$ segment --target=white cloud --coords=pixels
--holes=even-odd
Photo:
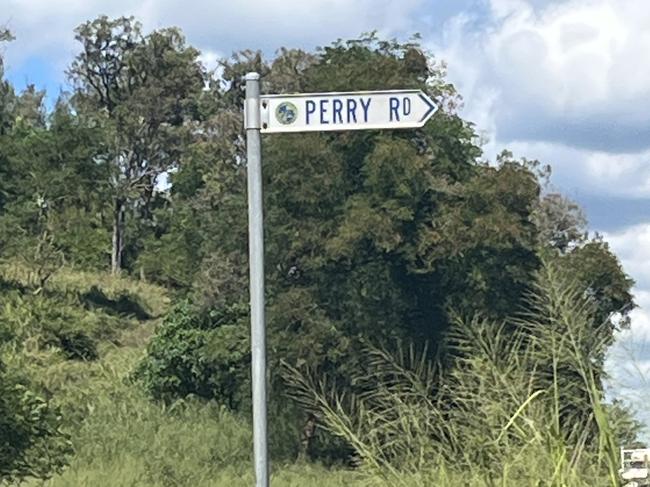
[[[415,14],[426,0],[403,0],[396,2],[389,0],[312,0],[308,1],[288,0],[241,0],[234,2],[199,0],[180,2],[173,0],[147,0],[136,2],[129,0],[114,0],[109,3],[103,0],[0,0],[0,24],[6,24],[18,38],[6,48],[8,69],[20,70],[24,62],[31,57],[37,57],[41,63],[49,63],[53,74],[63,78],[62,73],[78,49],[72,30],[81,23],[102,14],[111,16],[134,15],[147,30],[173,25],[181,27],[191,43],[206,53],[225,53],[244,48],[259,48],[271,53],[280,46],[300,47],[313,47],[319,44],[328,44],[340,37],[354,37],[365,31],[377,30],[387,36],[413,32],[418,18]]]
[[[650,413],[643,413],[645,406],[650,398],[650,222],[626,228],[618,232],[604,234],[612,249],[620,258],[625,271],[635,279],[636,285],[633,292],[638,307],[631,312],[631,328],[618,333],[615,345],[610,350],[607,358],[606,369],[609,375],[608,386],[611,395],[625,399],[640,412],[638,418],[650,425]]]
[[[456,84],[465,101],[464,115],[491,139],[485,149],[489,159],[503,148],[512,149],[517,155],[552,163],[554,170],[554,184],[570,194],[589,195],[592,201],[601,201],[601,211],[610,203],[615,207],[607,212],[612,220],[623,220],[624,215],[616,212],[616,205],[625,201],[628,209],[650,199],[650,63],[645,62],[650,45],[650,3],[644,0],[571,0],[535,8],[530,0],[490,0],[490,17],[481,19],[467,11],[447,22],[442,38],[432,50],[448,62],[450,80]],[[626,398],[639,410],[644,410],[650,395],[650,217],[641,215],[643,222],[603,235],[621,260],[623,267],[636,281],[634,292],[638,307],[631,312],[631,329],[618,334],[616,342],[608,356],[607,369],[611,377],[609,390],[613,395]],[[640,414],[639,418],[650,425],[650,414]]]
[[[507,143],[493,141],[490,151],[494,152],[506,146],[516,154],[531,159],[538,159],[544,163],[553,165],[553,182],[565,191],[571,192],[576,191],[604,199],[610,197],[634,199],[650,198],[650,150],[633,153],[620,153],[586,149],[553,142],[539,141],[518,141]],[[499,125],[494,121],[490,121],[495,128]]]
[[[204,50],[199,57],[199,61],[209,70],[217,70],[220,66],[220,60],[224,58],[224,54],[216,51],[208,50]]]
[[[635,279],[637,285],[639,297],[650,312],[650,222],[630,227],[614,233],[605,233],[604,236],[613,250],[619,257],[625,270]]]
[[[494,120],[495,130],[494,137],[502,141],[527,140],[551,141],[603,151],[635,152],[650,145],[650,63],[645,62],[650,45],[650,3],[645,0],[576,0],[550,5],[538,10],[533,9],[530,3],[522,0],[490,0],[491,17],[476,31],[476,18],[465,13],[447,24],[444,38],[437,50],[449,61],[450,75],[465,96],[468,117],[479,122],[489,119]]]
[[[630,227],[619,232],[604,235],[614,252],[620,257],[623,267],[637,282],[633,293],[638,307],[631,312],[631,328],[617,333],[615,345],[609,351],[606,363],[608,375],[607,388],[611,396],[625,399],[638,413],[638,418],[650,426],[650,414],[646,410],[647,401],[650,399],[650,223]]]
[[[635,281],[633,292],[637,306],[630,314],[631,322],[631,327],[620,334],[620,342],[637,343],[650,343],[650,223],[645,223],[622,229],[618,232],[604,233],[603,237],[608,243],[612,251],[619,257],[624,271],[632,277]],[[643,360],[649,360],[648,364],[650,365],[650,345]]]
[[[40,69],[48,69],[50,76],[61,82],[65,79],[65,69],[78,50],[74,36],[74,29],[83,22],[103,14],[115,16],[126,15],[135,15],[141,19],[146,14],[150,1],[146,1],[135,8],[130,0],[113,0],[110,4],[97,0],[92,1],[78,0],[0,0],[0,24],[9,28],[16,37],[15,41],[9,44],[6,49],[7,69],[10,75],[13,71],[24,71],[23,64],[31,58],[36,58]]]

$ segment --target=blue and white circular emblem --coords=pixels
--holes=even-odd
[[[289,125],[293,123],[297,119],[298,115],[298,109],[293,103],[289,102],[284,102],[277,106],[275,111],[275,115],[278,122],[284,125]]]

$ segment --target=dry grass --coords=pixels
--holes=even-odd
[[[51,290],[63,293],[86,292],[95,287],[99,289],[109,298],[116,299],[125,294],[132,296],[137,296],[144,308],[154,317],[162,316],[167,310],[171,301],[167,291],[164,287],[142,281],[134,280],[124,276],[116,276],[106,272],[95,272],[81,271],[65,267],[56,271],[47,282],[46,287]],[[14,260],[0,261],[0,277],[6,281],[17,283],[28,288],[36,289],[38,282],[35,271],[26,265]]]

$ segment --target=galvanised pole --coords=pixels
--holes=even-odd
[[[263,207],[261,146],[260,127],[260,77],[258,73],[248,73],[245,78],[246,82],[245,123],[247,142],[248,212],[249,220],[249,253],[252,372],[254,455],[256,487],[269,487],[269,479],[267,409],[267,376],[264,277]]]

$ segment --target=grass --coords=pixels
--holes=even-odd
[[[130,297],[138,302],[151,317],[158,317],[163,315],[169,307],[170,301],[167,290],[160,286],[150,283],[131,279],[125,276],[115,276],[108,272],[95,272],[81,271],[65,267],[56,271],[47,282],[46,289],[59,294],[67,294],[71,293],[84,294],[90,293],[93,289],[100,290],[104,297],[117,302],[125,297]],[[0,277],[4,280],[28,288],[34,289],[37,285],[35,271],[28,266],[15,260],[0,261]]]
[[[273,462],[271,486],[364,486],[588,487],[617,485],[617,446],[593,364],[603,344],[584,330],[593,330],[590,305],[559,271],[548,265],[538,276],[538,287],[529,299],[530,313],[500,325],[481,318],[457,319],[446,344],[460,357],[450,366],[430,362],[424,349],[405,345],[390,351],[369,345],[366,358],[367,370],[354,379],[362,392],[356,395],[338,390],[316,371],[286,368],[285,377],[293,386],[294,398],[318,414],[322,426],[354,447],[363,462],[358,470],[303,462]],[[152,402],[129,378],[155,326],[155,321],[127,317],[117,339],[101,341],[97,361],[67,360],[53,348],[15,349],[7,354],[10,365],[24,369],[61,408],[75,447],[68,469],[50,479],[25,481],[22,487],[140,487],[253,486],[250,421],[217,404],[190,398],[166,406]],[[95,286],[112,300],[125,290],[134,293],[154,315],[164,311],[167,299],[159,288],[118,278],[63,271],[48,284],[52,289],[82,293]],[[569,383],[565,380],[567,369],[577,378]],[[577,414],[586,408],[590,414]]]
[[[62,269],[52,276],[45,289],[36,294],[28,291],[35,288],[29,269],[17,264],[4,262],[0,267],[0,277],[10,285],[3,295],[3,316],[12,322],[21,339],[3,348],[3,361],[10,367],[21,370],[60,408],[73,441],[74,453],[65,471],[49,480],[29,480],[22,483],[22,487],[99,486],[251,486],[254,482],[251,457],[252,436],[248,420],[232,413],[219,405],[189,398],[169,406],[154,403],[128,377],[145,352],[145,347],[156,326],[157,319],[150,319],[164,313],[169,303],[165,290],[159,287],[121,277]],[[77,306],[75,313],[67,317],[93,323],[109,316],[113,334],[99,334],[98,359],[90,361],[68,360],[57,347],[40,344],[42,320],[50,319],[48,308]],[[320,465],[281,463],[273,466],[273,485],[298,486],[320,484],[324,487],[360,484],[357,473],[346,470],[332,470]],[[111,314],[105,305],[83,307],[77,300],[90,292],[110,306],[126,294],[150,313],[147,317],[135,313]]]
[[[59,372],[61,379],[75,377],[74,394],[67,390],[64,395],[71,401],[63,405],[68,412],[84,410],[84,419],[73,433],[75,453],[70,465],[63,473],[50,480],[25,482],[24,486],[60,487],[67,486],[189,486],[249,486],[253,484],[251,453],[252,436],[248,422],[216,404],[191,399],[180,401],[168,408],[152,403],[136,386],[125,379],[141,354],[139,347],[125,347],[108,351],[99,362],[86,366],[86,371],[76,370],[80,375]],[[273,485],[286,486],[322,485],[327,486],[355,485],[357,474],[349,471],[334,471],[315,465],[274,465]]]
[[[537,276],[537,286],[528,299],[528,312],[502,324],[477,317],[468,320],[457,318],[447,337],[447,346],[456,358],[452,364],[437,365],[426,358],[427,354],[413,346],[390,351],[369,345],[365,355],[366,370],[351,379],[359,387],[356,393],[340,390],[318,371],[285,367],[285,377],[292,386],[295,399],[315,411],[329,431],[352,445],[363,459],[362,471],[368,481],[383,479],[388,485],[422,487],[433,485],[590,487],[597,486],[618,486],[618,444],[602,396],[598,378],[598,361],[606,347],[606,332],[593,321],[593,306],[570,278],[548,263]]]

